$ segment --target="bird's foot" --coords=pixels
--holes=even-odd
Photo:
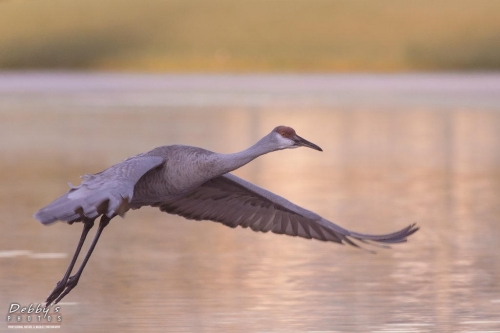
[[[56,304],[73,289],[78,283],[80,275],[74,275],[69,278],[67,282],[64,290],[54,302],[54,304]]]
[[[53,304],[51,303],[56,304],[74,288],[78,284],[79,276],[74,275],[74,276],[69,277],[63,284],[64,281],[62,280],[58,282],[56,286],[52,292],[48,297],[46,301],[46,306]]]
[[[64,290],[66,286],[67,282],[68,281],[63,279],[56,284],[56,286],[49,296],[47,297],[46,302],[46,306],[49,306]]]

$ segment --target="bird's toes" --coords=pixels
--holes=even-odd
[[[46,304],[47,306],[51,304],[65,289],[67,282],[67,281],[60,280],[56,285],[56,286],[49,296],[48,296],[46,300]]]
[[[55,299],[54,304],[56,304],[60,301],[74,288],[75,288],[78,283],[79,279],[79,276],[71,276],[68,280],[63,291],[58,295],[57,295]]]

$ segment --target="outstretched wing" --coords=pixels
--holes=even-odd
[[[300,207],[281,197],[246,181],[231,174],[225,174],[209,181],[184,196],[168,202],[157,204],[161,211],[179,215],[188,219],[199,220],[212,220],[233,228],[239,226],[257,231],[266,232],[271,231],[275,233],[333,242],[344,243],[359,247],[353,240],[357,240],[362,242],[391,243],[405,242],[407,237],[419,229],[413,224],[394,233],[380,235],[372,235],[353,232],[343,228],[331,222],[312,212]]]
[[[128,159],[94,175],[85,175],[82,182],[79,186],[73,187],[65,194],[37,212],[34,217],[45,225],[59,220],[69,222],[81,221],[83,217],[94,218],[101,214],[105,214],[109,217],[116,215],[123,215],[128,209],[128,205],[132,198],[135,184],[146,173],[150,170],[164,163],[164,159],[156,156],[136,156]]]

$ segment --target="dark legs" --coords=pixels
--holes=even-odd
[[[83,221],[84,227],[77,247],[73,257],[63,278],[57,283],[55,288],[46,300],[46,305],[50,305],[55,298],[64,291],[66,285],[72,270],[75,264],[80,251],[88,233],[93,226],[95,219],[86,219],[86,217]]]
[[[94,226],[94,220],[86,219],[84,221],[84,226],[81,237],[74,255],[68,268],[62,280],[58,282],[55,288],[45,301],[47,306],[54,302],[55,305],[76,286],[85,266],[87,263],[96,245],[103,230],[109,223],[111,219],[105,215],[102,215],[97,232],[87,253],[81,265],[76,274],[70,277],[71,272],[73,269],[82,246],[89,231]]]

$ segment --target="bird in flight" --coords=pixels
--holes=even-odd
[[[162,211],[194,220],[209,220],[221,223],[232,228],[239,226],[257,231],[274,233],[346,244],[359,247],[358,242],[376,245],[406,242],[408,236],[419,230],[415,223],[393,233],[378,235],[363,234],[347,230],[306,209],[299,207],[286,199],[242,179],[230,173],[260,156],[274,151],[305,146],[322,152],[321,148],[297,135],[294,129],[284,126],[278,126],[248,149],[232,154],[220,154],[196,147],[177,145],[162,146],[145,153],[131,157],[96,174],[82,176],[83,180],[79,186],[72,186],[68,192],[35,213],[34,217],[43,224],[47,225],[59,220],[68,223],[83,222],[83,230],[74,255],[65,274],[45,301],[47,305],[56,304],[76,286],[103,230],[116,215],[123,216],[130,209],[137,209],[143,206],[158,207]],[[99,226],[89,249],[78,271],[70,276],[86,237],[98,217],[100,217]]]

